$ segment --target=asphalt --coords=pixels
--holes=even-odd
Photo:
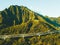
[[[24,37],[22,38],[27,37],[39,36],[43,36],[53,34],[60,34],[60,30],[56,30],[54,31],[48,31],[43,33],[43,32],[34,33],[22,34],[18,34],[6,35],[0,35],[0,39],[4,39],[4,40],[8,38],[12,38],[19,37]]]

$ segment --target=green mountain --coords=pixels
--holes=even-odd
[[[55,22],[59,24],[60,26],[60,17],[54,18],[55,17],[51,17],[50,19]]]
[[[11,6],[9,8],[7,8],[2,11],[0,11],[0,35],[2,34],[2,35],[8,35],[8,34],[11,34],[12,35],[12,34],[21,34],[21,33],[38,33],[38,32],[47,32],[49,30],[49,31],[59,30],[56,27],[58,27],[59,25],[58,23],[56,23],[50,19],[45,17],[43,15],[37,13],[29,9],[27,7],[24,7],[24,6],[17,6],[17,5],[14,6],[14,5]],[[26,41],[25,42],[23,38],[12,38],[12,39],[7,39],[7,40],[5,40],[5,42],[3,40],[0,40],[1,42],[0,42],[0,45],[8,45],[9,44],[9,45],[44,45],[44,44],[46,45],[46,44],[54,45],[55,43],[53,43],[51,41],[54,41],[55,42],[55,39],[57,39],[57,44],[59,44],[59,41],[58,38],[59,38],[59,35],[56,34],[48,35],[47,36],[41,36],[41,38],[40,37],[31,37],[31,38],[26,38]],[[49,42],[47,43],[47,41]],[[12,41],[12,40],[14,40]],[[43,41],[43,40],[45,40]],[[53,40],[54,39],[54,40]],[[48,41],[49,40],[49,41]],[[44,43],[44,44],[43,44]],[[45,43],[46,43],[46,44]]]
[[[44,16],[49,19],[53,22],[54,25],[55,23],[55,27],[57,27],[60,31],[60,17],[52,17]]]

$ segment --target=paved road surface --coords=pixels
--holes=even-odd
[[[34,33],[24,34],[18,34],[6,35],[0,35],[0,39],[12,38],[17,37],[26,37],[37,36],[42,36],[46,35],[55,34],[55,33],[60,34],[60,30],[56,30],[58,31],[48,31],[43,33],[43,32]]]

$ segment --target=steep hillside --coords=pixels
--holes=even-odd
[[[55,22],[59,24],[60,26],[60,17],[54,18],[55,17],[51,17],[50,19]]]
[[[60,17],[52,17],[44,16],[49,19],[53,22],[55,22],[52,24],[56,24],[55,25],[60,31]]]
[[[26,7],[22,6],[16,6],[18,5],[14,6],[10,6],[9,8],[2,11],[1,10],[0,16],[1,20],[0,18],[0,27],[1,31],[4,30],[4,31],[8,31],[9,34],[9,32],[12,33],[12,32],[9,31],[12,30],[13,30],[15,34],[15,30],[18,30],[18,34],[20,30],[20,33],[24,33],[25,32],[26,33],[31,32],[35,32],[44,31],[42,32],[49,30],[56,30],[55,26],[52,22],[51,20],[48,20],[43,16],[37,13],[32,11]]]
[[[44,16],[33,11],[32,11],[26,7],[22,6],[16,6],[18,5],[12,6],[14,5],[10,6],[11,7],[7,8],[4,10],[0,12],[0,35],[6,35],[19,34],[23,34],[21,33],[25,34],[24,33],[30,34],[28,33],[34,33],[43,32],[44,34],[44,32],[57,30],[56,26],[58,26],[58,24],[57,23],[53,23],[55,22],[50,19],[45,17]],[[39,36],[35,36],[27,38],[29,37],[21,38],[22,37],[12,38],[9,39],[9,38],[5,40],[1,39],[0,40],[0,45],[59,45],[60,43],[59,44],[60,40],[60,34],[50,34],[52,35]]]

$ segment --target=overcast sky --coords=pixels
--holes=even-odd
[[[20,5],[18,6],[22,5],[25,6],[34,11],[44,15],[45,16],[46,15],[52,17],[56,17],[60,16],[60,0],[0,0],[0,11],[4,10],[4,9],[9,7],[11,5]]]

